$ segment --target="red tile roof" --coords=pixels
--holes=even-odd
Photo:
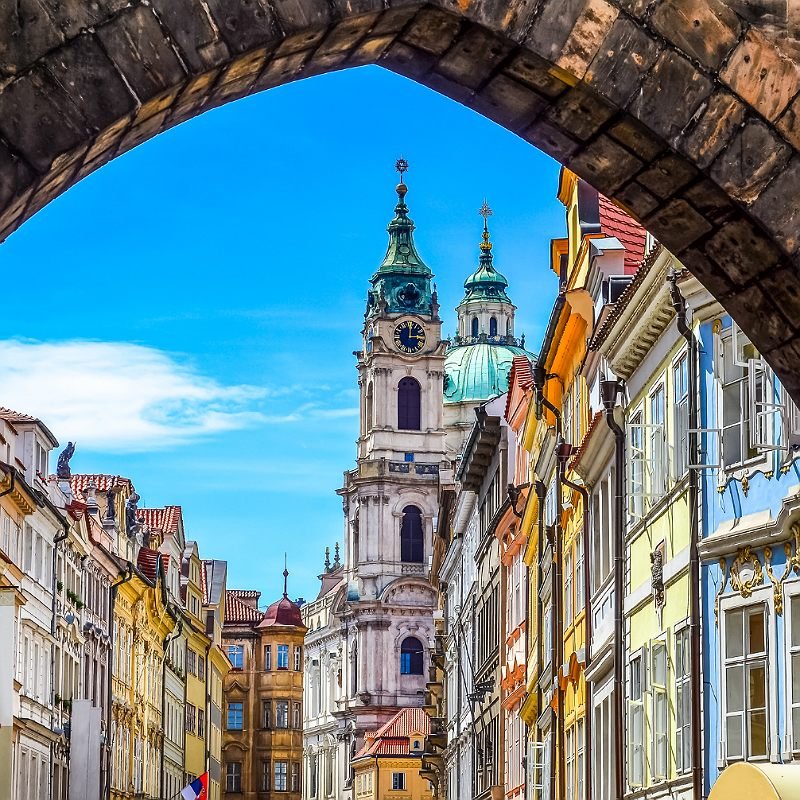
[[[162,508],[139,508],[139,519],[140,517],[150,530],[157,530],[166,533],[175,533],[178,529],[182,514],[182,510],[181,506],[172,505]]]
[[[30,415],[15,411],[6,407],[0,406],[0,418],[9,422],[28,423],[34,423],[38,421],[35,417],[30,416]]]
[[[256,623],[260,621],[263,615],[255,608],[243,602],[240,598],[243,595],[251,595],[260,596],[259,592],[235,590],[226,590],[225,617],[224,623]]]
[[[133,492],[133,485],[130,479],[116,475],[94,474],[72,474],[70,481],[71,488],[74,496],[79,499],[85,499],[84,492],[94,480],[95,487],[98,492],[104,492],[121,486]]]
[[[157,579],[159,558],[161,561],[164,573],[166,575],[169,563],[169,555],[160,553],[158,551],[143,547],[139,551],[137,558],[137,566],[139,570],[151,583],[155,584]]]
[[[423,708],[405,708],[400,711],[381,728],[373,734],[368,734],[364,745],[355,758],[370,755],[399,755],[410,754],[410,736],[415,733],[425,736],[430,733],[430,717]]]
[[[509,391],[507,392],[507,396],[505,412],[505,418],[508,419],[513,390],[515,383],[525,392],[533,386],[532,371],[532,362],[527,356],[515,356],[512,361],[512,366],[508,380]]]
[[[645,255],[646,230],[604,196],[599,194],[599,209],[601,228],[603,233],[618,239],[625,249],[624,263],[626,274],[633,274],[638,268]]]
[[[46,425],[39,419],[30,415],[15,411],[6,407],[0,406],[0,418],[12,424],[16,423],[21,424],[26,424],[33,423],[39,425],[49,438],[53,447],[58,447],[58,441]]]

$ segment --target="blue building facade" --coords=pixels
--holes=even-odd
[[[694,315],[699,342],[699,459],[694,468],[700,471],[700,533],[704,740],[704,777],[706,797],[724,768],[736,762],[786,763],[800,758],[800,464],[800,428],[797,409],[764,361],[718,305],[710,303]]]

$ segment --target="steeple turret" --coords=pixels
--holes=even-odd
[[[402,157],[395,165],[401,179],[396,188],[398,201],[395,207],[395,216],[388,226],[389,242],[386,254],[381,264],[370,280],[372,287],[368,294],[367,316],[383,313],[412,313],[432,315],[431,270],[424,262],[417,251],[413,237],[415,226],[409,215],[405,199],[408,189],[403,177],[409,165]]]
[[[464,285],[466,292],[461,304],[477,301],[490,300],[510,303],[511,301],[506,292],[508,285],[507,279],[494,268],[492,246],[488,225],[488,219],[493,213],[487,202],[485,201],[479,212],[484,219],[484,227],[480,249],[479,267],[467,279]]]

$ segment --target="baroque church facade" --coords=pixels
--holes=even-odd
[[[416,250],[403,177],[405,165],[401,160],[395,215],[388,227],[389,245],[384,259],[370,280],[360,350],[356,352],[360,397],[360,427],[355,468],[345,472],[341,495],[345,520],[343,561],[326,559],[319,596],[301,609],[308,632],[305,639],[304,798],[355,798],[353,761],[368,738],[405,708],[423,707],[437,610],[437,592],[427,579],[437,519],[440,473],[452,471],[479,404],[506,391],[512,359],[525,351],[514,337],[514,307],[506,292],[507,280],[494,269],[489,231],[485,224],[479,266],[465,282],[465,296],[458,308],[458,333],[451,342],[443,337],[434,275]]]

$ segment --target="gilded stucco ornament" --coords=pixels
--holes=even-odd
[[[792,568],[791,549],[791,545],[788,541],[784,546],[784,550],[786,557],[786,562],[784,572],[779,581],[775,576],[773,571],[771,562],[772,558],[772,548],[768,546],[764,547],[765,566],[766,572],[773,586],[774,606],[776,615],[781,615],[783,610],[783,584],[788,577]]]
[[[750,546],[745,546],[739,550],[730,570],[730,586],[745,599],[750,597],[754,589],[762,584],[764,578],[762,565],[757,555],[753,553]]]

